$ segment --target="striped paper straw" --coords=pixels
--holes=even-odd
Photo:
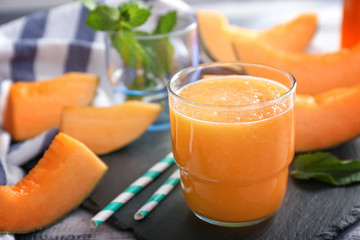
[[[134,182],[102,210],[91,219],[90,224],[93,228],[98,227],[127,202],[146,186],[155,179],[158,175],[171,166],[174,162],[173,154],[169,153],[167,156],[154,165],[144,174]]]
[[[144,206],[143,206],[135,213],[134,218],[136,220],[140,220],[144,218],[162,201],[168,194],[178,183],[180,179],[180,172],[178,168],[165,182],[152,196],[145,204]]]

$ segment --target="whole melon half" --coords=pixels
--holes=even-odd
[[[82,202],[92,191],[107,170],[107,166],[92,152],[82,143],[60,132],[54,139],[49,147],[37,164],[23,179],[14,186],[0,186],[0,232],[22,233],[28,232],[43,228],[58,220],[82,203]]]

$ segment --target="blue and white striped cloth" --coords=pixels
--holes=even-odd
[[[0,124],[2,118],[2,114],[6,101],[7,92],[11,83],[19,81],[39,81],[48,79],[70,71],[78,71],[87,72],[99,75],[101,79],[97,95],[92,105],[106,105],[112,102],[112,92],[110,83],[105,78],[105,51],[104,34],[93,30],[84,23],[88,12],[79,2],[73,2],[45,11],[41,11],[0,26],[0,114]],[[0,128],[0,185],[13,185],[21,179],[24,174],[20,166],[43,152],[47,147],[56,133],[56,129],[51,130],[25,142],[10,145],[11,140],[10,135]],[[179,11],[191,11],[190,7],[180,0],[149,0],[156,8],[167,9],[175,9]],[[124,0],[107,0],[107,4],[118,6]]]

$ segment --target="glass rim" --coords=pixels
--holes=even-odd
[[[214,62],[210,63],[207,63],[189,67],[182,70],[176,73],[170,80],[167,85],[167,88],[170,94],[175,97],[180,101],[188,105],[191,105],[195,107],[208,108],[243,108],[247,109],[259,108],[280,102],[286,99],[291,96],[295,93],[297,83],[295,77],[291,73],[269,65],[260,64],[247,62]],[[226,66],[226,65],[249,66],[255,66],[272,70],[274,70],[283,74],[287,77],[292,81],[292,85],[285,93],[278,97],[273,98],[269,100],[261,102],[246,104],[232,104],[226,105],[210,104],[193,101],[183,97],[179,95],[172,89],[171,85],[175,80],[180,78],[182,75],[193,72],[197,70],[211,67],[215,67]]]
[[[178,18],[183,17],[189,18],[191,22],[183,27],[177,30],[169,32],[169,33],[150,35],[146,36],[140,35],[134,35],[135,39],[140,40],[148,40],[161,39],[166,37],[170,37],[174,36],[181,35],[197,28],[197,24],[198,24],[196,16],[192,13],[180,12],[178,12]],[[113,31],[108,31],[108,34],[113,34],[128,35],[128,33],[119,32]]]

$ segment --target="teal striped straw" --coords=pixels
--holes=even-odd
[[[180,172],[178,168],[165,182],[151,197],[135,214],[134,217],[135,220],[140,220],[144,218],[162,201],[168,194],[178,183],[180,179]]]
[[[151,167],[150,169],[134,182],[102,210],[91,219],[90,224],[94,229],[99,226],[105,221],[134,196],[163,172],[174,163],[173,153],[169,153],[167,156]]]

